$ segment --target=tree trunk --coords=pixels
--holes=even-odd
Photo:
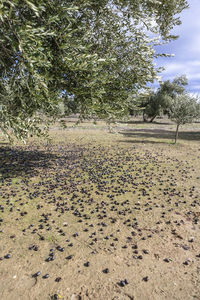
[[[147,122],[146,114],[144,112],[143,115],[143,122]]]
[[[176,144],[178,137],[178,133],[179,125],[181,124],[177,124],[175,138],[175,144]]]
[[[153,122],[157,115],[154,115],[150,120],[149,122]]]

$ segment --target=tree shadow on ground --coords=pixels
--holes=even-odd
[[[53,168],[56,164],[56,166],[63,165],[64,161],[66,164],[70,161],[71,162],[77,158],[78,154],[77,149],[74,149],[74,151],[65,151],[57,154],[53,153],[47,149],[46,151],[36,149],[26,146],[26,149],[19,147],[14,147],[4,146],[4,147],[0,145],[0,179],[12,178],[19,177],[27,178],[35,176],[42,172],[44,173],[46,168]]]
[[[168,142],[163,142],[160,140],[161,141],[156,141],[144,139],[139,140],[137,139],[126,139],[128,140],[124,139],[126,140],[118,140],[118,142],[123,143],[127,143],[142,144],[165,144]],[[171,145],[172,144],[175,142],[171,141]]]
[[[164,130],[160,129],[128,129],[130,130],[125,130],[118,133],[120,134],[127,138],[138,138],[149,139],[153,138],[161,140],[164,139],[170,139],[174,140],[175,136],[175,131]],[[179,139],[182,140],[195,141],[199,141],[200,139],[200,132],[184,131],[180,131],[179,134]],[[162,143],[162,141],[156,142],[158,141],[144,140],[146,141],[142,140],[140,142],[145,143],[143,142],[154,143]],[[131,142],[135,143],[139,142],[139,141],[134,139],[130,139],[125,142]],[[120,142],[124,142],[123,140]]]
[[[138,124],[143,125],[141,124],[146,125],[150,124],[151,126],[164,125],[172,125],[172,123],[168,122],[161,122],[157,121],[151,122],[145,122],[142,120],[131,120],[127,121],[118,121],[119,124],[133,124],[137,125]]]

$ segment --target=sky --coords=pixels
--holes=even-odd
[[[179,35],[178,39],[169,43],[169,44],[156,47],[157,52],[175,54],[175,57],[165,58],[160,58],[156,60],[156,66],[162,66],[166,68],[160,75],[162,76],[162,80],[173,80],[177,76],[185,74],[187,77],[189,83],[187,89],[190,93],[196,93],[200,95],[200,0],[190,0],[188,1],[190,8],[183,11],[180,16],[182,23],[181,25],[175,27],[171,33],[174,34]]]

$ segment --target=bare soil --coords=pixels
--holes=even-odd
[[[52,141],[48,142],[38,139],[30,139],[27,145],[9,145],[3,138],[0,147],[0,300],[37,300],[41,299],[98,300],[151,300],[174,299],[181,300],[200,299],[200,133],[200,123],[188,125],[181,129],[179,142],[174,146],[173,139],[175,126],[166,120],[160,121],[156,124],[144,124],[137,120],[118,124],[114,128],[115,134],[109,133],[103,122],[98,122],[96,126],[89,122],[73,127],[68,119],[67,129],[63,130],[57,125],[52,128],[50,134]]]

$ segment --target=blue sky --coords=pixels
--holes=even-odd
[[[163,80],[171,80],[178,75],[182,75],[184,74],[187,76],[189,83],[187,90],[192,93],[196,93],[200,94],[200,0],[190,0],[188,1],[190,8],[183,11],[180,16],[181,17],[182,25],[178,26],[173,29],[172,33],[180,36],[177,41],[173,41],[166,45],[156,47],[157,52],[170,53],[175,54],[175,57],[165,58],[159,58],[156,62],[156,66],[164,66],[165,70],[161,74]]]

